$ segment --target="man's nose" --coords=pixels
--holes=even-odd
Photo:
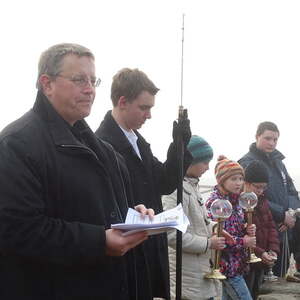
[[[95,88],[92,82],[90,81],[92,80],[87,80],[85,85],[84,88],[84,92],[87,93],[93,93],[95,89]]]

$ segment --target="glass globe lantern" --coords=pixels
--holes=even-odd
[[[213,217],[217,222],[217,236],[220,237],[222,233],[223,227],[223,221],[231,216],[232,211],[232,207],[231,203],[227,200],[221,199],[217,199],[212,202],[212,203],[210,207],[210,211]],[[212,269],[211,272],[204,275],[204,278],[209,279],[220,279],[218,280],[226,279],[226,275],[225,277],[220,271],[219,268],[220,256],[221,250],[215,250],[214,264]]]
[[[227,200],[221,199],[217,199],[213,201],[210,208],[211,213],[214,219],[225,219],[229,218],[232,212],[232,207],[231,203]]]
[[[258,202],[258,198],[256,194],[253,192],[242,192],[239,198],[239,203],[242,208],[246,211],[247,215],[248,226],[252,224],[252,215],[253,211],[256,206]],[[254,263],[259,262],[262,260],[260,258],[256,257],[256,256],[253,251],[253,248],[249,248],[249,256],[248,263]]]
[[[242,192],[239,198],[239,202],[240,206],[248,212],[248,211],[253,210],[256,206],[258,202],[258,200],[257,195],[253,192]]]

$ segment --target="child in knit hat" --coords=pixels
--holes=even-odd
[[[213,151],[210,145],[201,137],[193,135],[187,147],[193,156],[193,160],[185,175],[183,182],[183,209],[189,220],[190,224],[186,232],[182,237],[182,299],[196,300],[203,299],[212,299],[221,293],[221,284],[216,280],[204,279],[204,274],[210,272],[210,266],[209,262],[210,256],[210,249],[223,249],[225,242],[225,238],[212,235],[212,228],[214,223],[207,218],[206,210],[201,195],[198,184],[200,178],[209,168],[209,163],[213,156]],[[169,251],[170,273],[171,295],[173,300],[175,297],[176,273],[176,232],[168,232]],[[163,197],[163,205],[165,210],[176,207],[177,203],[177,191],[169,195]]]
[[[220,270],[226,277],[226,279],[222,281],[223,285],[222,300],[233,299],[251,300],[252,298],[243,276],[248,270],[247,260],[248,258],[248,247],[255,247],[255,225],[246,226],[246,223],[243,210],[239,204],[239,197],[244,185],[244,170],[237,162],[230,160],[223,156],[219,157],[219,158],[215,168],[215,173],[217,184],[214,190],[206,202],[206,207],[211,218],[210,207],[213,201],[217,199],[229,200],[232,205],[232,213],[230,217],[224,221],[224,229],[233,236],[235,243],[226,243],[226,247],[221,251]]]
[[[262,263],[250,264],[250,272],[246,275],[245,279],[253,298],[256,299],[258,295],[259,288],[263,281],[264,271],[268,265],[271,266],[274,264],[274,260],[280,252],[278,234],[271,212],[269,208],[269,204],[264,192],[266,190],[269,179],[268,170],[261,161],[254,160],[245,168],[245,192],[253,192],[257,195],[258,199],[257,205],[254,209],[252,222],[256,225],[256,246],[254,250],[256,256],[262,259]]]

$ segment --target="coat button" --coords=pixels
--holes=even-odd
[[[124,294],[128,294],[128,292],[127,288],[125,284],[123,284],[121,288],[121,292]]]
[[[112,213],[111,211],[111,215],[110,213],[111,218],[115,218],[116,216],[116,212],[114,210]]]

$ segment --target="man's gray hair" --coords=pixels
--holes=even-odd
[[[76,55],[80,57],[85,56],[95,59],[93,53],[87,48],[78,44],[70,43],[63,43],[52,46],[45,51],[41,54],[38,66],[38,76],[36,86],[38,90],[42,89],[39,79],[42,74],[46,74],[50,76],[58,76],[61,71],[62,64],[63,58],[67,55],[72,54]]]

